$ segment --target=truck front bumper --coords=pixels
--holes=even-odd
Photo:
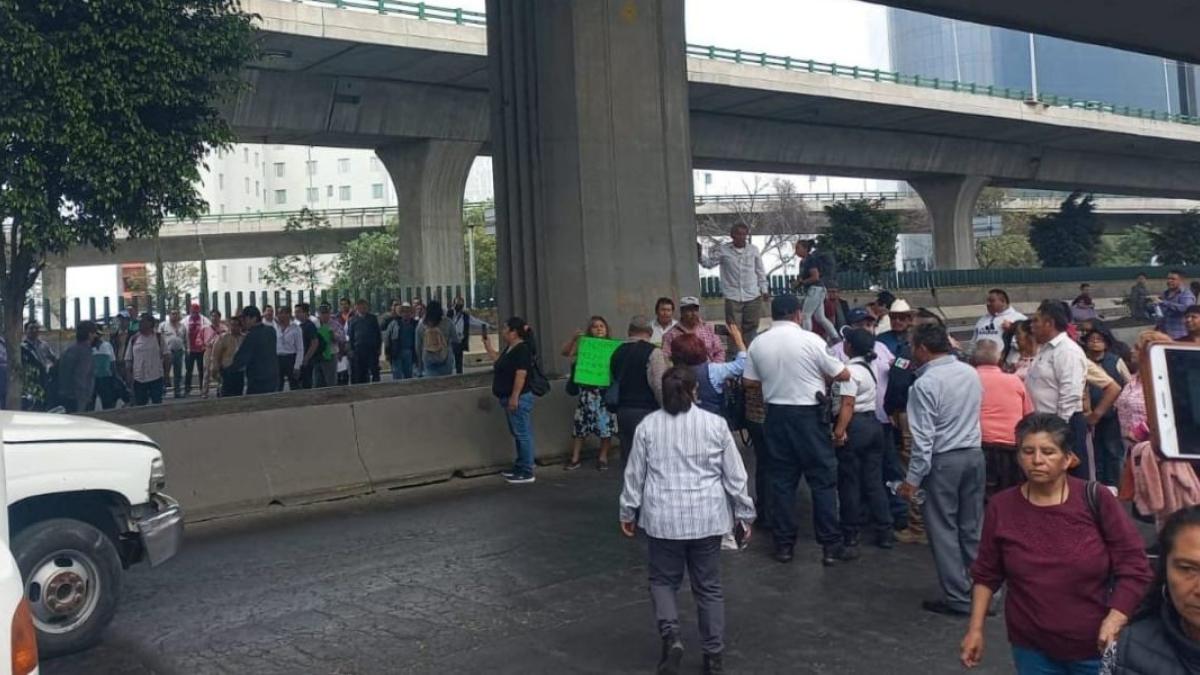
[[[150,500],[155,509],[154,513],[136,522],[137,530],[146,559],[152,567],[161,564],[176,555],[182,545],[184,527],[183,512],[177,501],[163,493],[155,493]]]

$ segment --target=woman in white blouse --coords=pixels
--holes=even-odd
[[[722,672],[724,609],[719,563],[722,534],[731,530],[735,519],[746,540],[756,513],[747,491],[747,475],[726,420],[695,405],[699,391],[696,376],[690,368],[674,367],[663,376],[662,408],[646,417],[637,428],[624,477],[624,488],[620,498],[621,531],[631,538],[639,526],[647,536],[650,591],[663,644],[658,673],[677,673],[684,651],[679,635],[677,593],[686,569],[696,601],[706,672]]]

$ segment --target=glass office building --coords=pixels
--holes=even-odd
[[[1038,92],[1166,112],[1197,115],[1194,66],[1151,56],[1044,36],[1034,36],[1034,51],[1037,69]],[[889,44],[893,70],[903,73],[1026,90],[1031,90],[1031,59],[1028,33],[974,24],[897,9],[888,9]]]

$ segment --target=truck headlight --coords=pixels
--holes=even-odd
[[[165,489],[166,481],[165,463],[161,457],[157,457],[152,460],[149,480],[149,494],[155,494]]]

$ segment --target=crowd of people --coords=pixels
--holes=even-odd
[[[701,260],[721,267],[726,313],[723,332],[705,321],[698,298],[658,299],[653,318],[631,317],[626,340],[612,355],[610,388],[578,387],[570,471],[581,466],[580,440],[595,435],[602,442],[598,468],[622,460],[625,465],[618,520],[625,536],[646,535],[650,592],[662,646],[659,673],[677,672],[684,654],[676,596],[686,571],[697,605],[705,672],[723,672],[724,618],[719,550],[744,547],[753,529],[769,532],[773,558],[790,564],[797,552],[796,492],[802,478],[807,484],[822,565],[851,564],[865,543],[889,550],[898,542],[929,545],[941,594],[922,603],[923,610],[965,621],[961,663],[972,668],[984,660],[983,625],[996,612],[1001,590],[1013,661],[1019,673],[1200,673],[1200,486],[1191,464],[1153,456],[1138,372],[1141,351],[1156,341],[1200,340],[1200,314],[1180,274],[1172,271],[1165,294],[1142,299],[1159,322],[1131,347],[1121,343],[1099,317],[1087,287],[1072,301],[1044,300],[1029,318],[1014,308],[1004,289],[992,289],[970,339],[955,340],[941,315],[883,291],[865,307],[828,307],[835,266],[808,241],[796,249],[809,262],[794,293],[770,299],[771,325],[760,333],[753,304],[764,302],[757,255],[738,228],[729,242]],[[534,481],[530,380],[539,368],[524,322],[514,317],[504,332],[509,350],[497,353],[495,393],[508,412],[518,460],[504,478],[520,484]],[[1158,580],[1131,512],[1155,521],[1163,533],[1154,548]],[[596,315],[561,351],[572,358],[582,337],[610,338],[609,321]],[[752,490],[739,449],[739,436],[756,458]]]
[[[460,296],[447,309],[437,300],[393,303],[390,312],[381,318],[372,313],[366,300],[340,299],[337,310],[324,302],[315,309],[303,302],[290,307],[248,306],[228,318],[217,309],[205,316],[198,303],[191,303],[186,314],[173,309],[160,321],[152,312],[120,312],[107,329],[93,321],[79,321],[74,330],[76,340],[59,354],[41,335],[41,327],[35,320],[25,324],[21,366],[24,370],[23,408],[34,410],[62,409],[67,412],[158,404],[168,395],[184,400],[197,392],[201,398],[239,396],[381,381],[381,356],[389,363],[393,380],[461,374],[473,321]]]

